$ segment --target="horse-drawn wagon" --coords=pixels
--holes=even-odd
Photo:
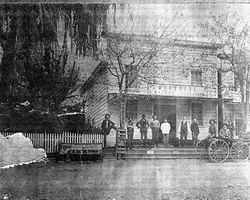
[[[249,134],[245,133],[241,134],[239,139],[235,139],[230,142],[225,138],[213,138],[209,140],[200,140],[196,145],[196,153],[199,158],[203,158],[207,156],[208,155],[210,159],[214,162],[223,162],[230,158],[235,161],[244,160],[248,160],[250,155],[250,146],[249,148],[250,143],[250,139]]]

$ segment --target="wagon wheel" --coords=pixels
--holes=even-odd
[[[205,140],[201,140],[196,144],[195,149],[195,150],[197,157],[197,158],[202,159],[206,157],[207,153],[207,151],[205,145]]]
[[[230,151],[231,158],[234,160],[247,160],[249,157],[250,153],[250,149],[248,145],[245,143],[240,141],[235,143],[234,143],[231,148]]]
[[[66,155],[65,158],[65,162],[71,162],[71,154],[70,150],[69,150]]]
[[[209,146],[209,156],[211,160],[217,163],[222,162],[223,162],[228,158],[229,154],[229,147],[227,143],[224,140],[218,139],[214,140]]]

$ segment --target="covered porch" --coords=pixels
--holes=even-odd
[[[136,145],[140,145],[140,141],[141,135],[139,128],[137,128],[135,124],[141,119],[142,114],[145,114],[149,124],[152,120],[152,116],[156,115],[160,123],[162,123],[164,119],[167,119],[171,126],[170,135],[170,144],[177,146],[175,138],[179,138],[179,131],[178,131],[180,124],[185,116],[188,121],[190,126],[193,119],[197,118],[198,122],[200,131],[199,139],[203,139],[207,136],[208,132],[209,123],[209,119],[215,119],[217,122],[218,104],[218,98],[208,98],[186,97],[159,96],[155,95],[133,95],[128,99],[126,109],[126,119],[131,118],[133,119],[134,127],[134,132],[133,143]],[[113,102],[109,102],[109,112],[113,121],[117,124],[119,124],[120,115],[119,110],[119,104],[114,104]],[[148,140],[148,145],[152,144],[152,132],[151,128],[148,128],[147,136]],[[191,144],[192,136],[189,132],[187,145]],[[160,144],[163,142],[161,137]]]

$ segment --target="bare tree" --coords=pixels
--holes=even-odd
[[[224,65],[220,65],[217,70],[221,73],[233,72],[235,80],[233,84],[221,85],[222,88],[229,90],[232,92],[232,88],[239,88],[241,97],[241,104],[243,116],[243,128],[245,129],[247,125],[249,109],[249,105],[250,73],[250,62],[249,57],[250,49],[248,35],[249,37],[249,28],[248,23],[243,21],[236,12],[230,16],[229,14],[213,15],[204,23],[200,24],[201,31],[208,40],[215,45],[220,45],[220,52],[218,55],[219,58],[224,60],[228,64]]]
[[[108,31],[102,35],[102,41],[99,46],[99,50],[100,60],[105,63],[110,74],[115,78],[119,91],[117,97],[119,101],[120,105],[120,127],[124,129],[125,123],[125,119],[126,103],[129,96],[129,90],[133,84],[137,83],[137,86],[141,81],[149,82],[152,75],[155,70],[152,69],[157,66],[157,58],[158,54],[172,42],[174,38],[170,39],[174,34],[175,30],[170,30],[170,27],[177,17],[178,13],[171,19],[167,23],[167,19],[164,24],[161,28],[162,32],[156,35],[146,33],[142,35],[136,34],[133,28],[132,28],[130,33],[124,33],[127,27],[122,28],[121,31],[115,33],[111,31]],[[134,22],[133,26],[135,27],[139,25]],[[158,29],[155,26],[154,29]],[[140,20],[137,22],[140,23]]]

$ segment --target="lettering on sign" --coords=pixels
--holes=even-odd
[[[217,91],[216,89],[198,86],[196,87],[197,86],[169,85],[151,85],[146,88],[129,88],[129,93],[134,94],[152,95],[169,96],[196,97],[215,98],[217,98]]]
[[[216,89],[203,87],[187,86],[170,85],[160,86],[154,85],[149,87],[148,94],[153,95],[175,96],[180,96],[197,97],[216,98],[217,98],[217,94]]]

